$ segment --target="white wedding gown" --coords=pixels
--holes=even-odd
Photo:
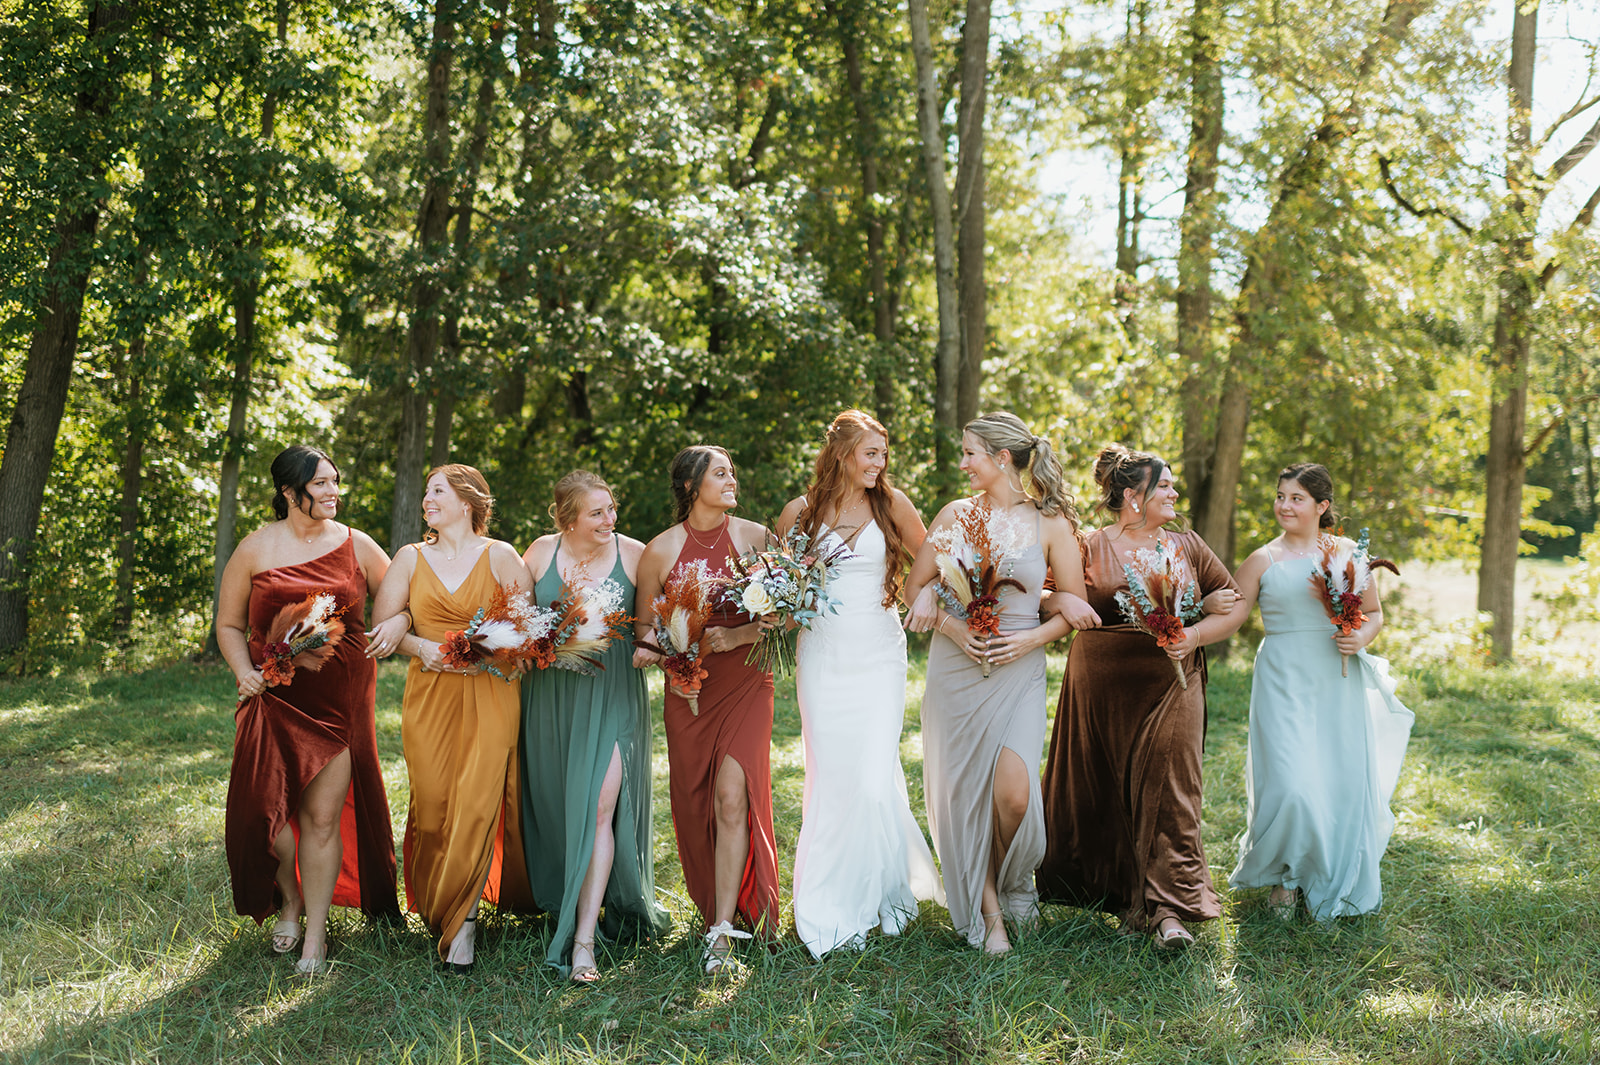
[[[803,731],[805,772],[802,827],[796,849],[793,883],[793,908],[798,935],[817,959],[836,947],[859,948],[873,926],[896,935],[917,912],[918,899],[945,900],[930,848],[910,810],[899,748],[905,707],[906,643],[896,610],[882,606],[886,544],[875,522],[860,532],[852,555],[842,560],[830,591],[841,601],[837,612],[817,619],[798,638],[796,681]]]

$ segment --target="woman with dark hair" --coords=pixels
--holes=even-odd
[[[816,619],[798,638],[796,684],[803,732],[805,777],[802,826],[795,853],[793,900],[796,930],[817,959],[836,947],[860,948],[873,926],[896,935],[917,912],[918,899],[944,899],[932,854],[910,810],[899,748],[905,707],[906,645],[896,606],[907,561],[920,548],[927,530],[906,495],[891,485],[887,472],[888,442],[883,426],[860,410],[846,410],[830,424],[806,494],[789,502],[778,521],[780,536],[796,527],[820,548],[848,550],[828,588],[839,603],[835,612]]]
[[[973,946],[993,954],[1011,949],[1005,921],[1030,926],[1039,916],[1032,875],[1044,853],[1044,824],[1038,772],[1046,724],[1046,646],[1073,629],[1098,622],[1087,606],[1074,504],[1053,448],[1011,413],[997,412],[968,422],[963,435],[961,468],[975,494],[947,505],[937,516],[908,576],[906,596],[914,604],[907,627],[938,632],[930,647],[921,721],[924,752],[924,787],[929,826],[940,861],[952,925]],[[965,621],[932,606],[932,586],[939,578],[937,545],[945,533],[981,523],[997,546],[1008,545],[996,561],[1000,576],[1019,586],[1000,589],[996,614],[1001,634],[990,639],[972,632]],[[1041,595],[1048,575],[1060,590],[1062,609],[1041,624]]]
[[[712,613],[701,642],[705,677],[698,695],[698,712],[669,682],[664,705],[671,807],[686,888],[701,915],[705,931],[704,967],[707,975],[737,964],[731,953],[731,939],[776,936],[779,911],[779,881],[771,806],[770,751],[773,710],[772,674],[745,663],[748,647],[760,637],[761,623],[727,604]],[[765,545],[765,530],[756,523],[732,517],[737,501],[737,481],[731,457],[722,447],[697,445],[682,449],[671,463],[670,473],[678,523],[659,534],[648,544],[639,563],[636,608],[638,640],[660,645],[654,629],[652,603],[679,566],[703,560],[711,576],[732,576],[728,558]],[[642,647],[634,653],[636,666],[660,662],[660,656]],[[735,929],[733,922],[741,918],[748,931]]]
[[[1333,540],[1332,480],[1324,466],[1300,462],[1280,472],[1273,512],[1283,533],[1250,555],[1236,574],[1246,613],[1259,598],[1265,634],[1254,661],[1246,767],[1247,823],[1229,885],[1236,888],[1272,887],[1267,903],[1276,917],[1293,919],[1301,890],[1309,914],[1321,921],[1376,911],[1382,900],[1379,863],[1395,824],[1389,808],[1414,717],[1396,698],[1386,662],[1364,652],[1384,624],[1375,582],[1363,592],[1361,607],[1367,621],[1346,636],[1333,627],[1310,585],[1325,539]],[[1344,654],[1351,656],[1348,677],[1340,672]]]
[[[594,677],[552,668],[522,678],[522,827],[527,871],[537,906],[558,916],[545,961],[581,984],[597,981],[595,942],[597,925],[609,941],[654,939],[670,929],[670,918],[656,902],[652,852],[651,722],[644,673],[632,667],[632,633],[609,644]],[[581,469],[559,479],[549,511],[559,532],[536,539],[523,556],[533,579],[536,602],[549,607],[569,589],[599,588],[613,595],[618,609],[633,610],[642,542],[616,534],[617,504],[608,483]]]
[[[1177,492],[1170,469],[1158,456],[1114,444],[1101,450],[1093,473],[1102,493],[1099,508],[1115,520],[1086,538],[1088,600],[1105,625],[1079,634],[1071,648],[1043,781],[1048,845],[1037,879],[1041,898],[1118,913],[1126,931],[1151,933],[1158,948],[1184,947],[1194,940],[1184,923],[1212,919],[1221,913],[1201,843],[1201,750],[1205,727],[1205,662],[1202,647],[1231,635],[1244,620],[1229,573],[1197,534],[1166,529],[1177,520]],[[1125,569],[1139,552],[1163,548],[1179,557],[1213,613],[1184,628],[1181,638],[1164,648],[1124,617],[1115,595],[1129,591]]]
[[[217,618],[217,642],[236,679],[240,703],[224,830],[236,910],[261,922],[273,911],[272,950],[288,954],[305,935],[296,972],[312,976],[326,969],[328,913],[331,905],[359,906],[369,917],[399,923],[393,839],[376,745],[374,711],[376,669],[370,655],[391,650],[405,632],[404,621],[391,621],[362,633],[367,595],[375,594],[389,566],[389,557],[371,538],[338,522],[339,474],[332,460],[318,448],[298,444],[279,454],[272,464],[274,521],[248,535],[232,553],[221,577]],[[265,640],[279,612],[320,594],[330,594],[345,632],[319,670],[298,669],[289,681],[269,688],[261,667],[266,660]]]
[[[411,789],[404,845],[405,881],[410,908],[422,915],[437,936],[437,953],[447,972],[464,976],[475,962],[475,925],[481,898],[505,908],[526,906],[528,894],[517,819],[515,747],[520,716],[519,681],[503,680],[479,668],[449,665],[442,645],[450,632],[466,629],[479,609],[489,605],[498,586],[512,586],[525,595],[531,583],[524,565],[512,545],[486,537],[494,503],[482,474],[470,465],[450,464],[433,469],[427,479],[422,508],[428,531],[422,543],[401,547],[380,589],[373,613],[378,617],[409,616],[410,629],[396,649],[411,657],[402,704],[402,740]]]

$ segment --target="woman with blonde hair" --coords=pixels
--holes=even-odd
[[[435,468],[427,478],[422,508],[429,530],[422,543],[401,547],[379,590],[373,616],[383,619],[409,614],[411,628],[396,650],[411,657],[402,704],[402,739],[411,791],[403,851],[407,900],[437,934],[437,952],[447,971],[460,976],[471,971],[475,960],[475,924],[481,898],[505,907],[525,906],[528,894],[517,823],[515,752],[520,706],[518,681],[503,680],[479,668],[449,665],[442,646],[449,632],[466,629],[479,609],[489,605],[498,584],[526,593],[530,583],[526,569],[512,545],[487,537],[493,502],[484,476],[472,466],[450,464]]]
[[[545,961],[581,984],[599,980],[595,951],[597,926],[608,941],[646,941],[670,929],[670,918],[656,902],[652,860],[651,783],[651,722],[644,673],[632,665],[633,633],[619,633],[600,658],[601,671],[592,676],[559,669],[542,670],[522,679],[522,827],[527,870],[536,905],[557,917]],[[620,610],[633,610],[642,542],[616,534],[617,504],[609,484],[595,474],[578,469],[558,480],[549,512],[559,531],[536,539],[523,556],[534,583],[534,598],[549,607],[567,591],[601,590]]]
[[[830,424],[807,494],[790,501],[779,519],[780,536],[797,527],[819,551],[843,551],[838,573],[828,586],[838,605],[798,636],[796,683],[803,732],[805,775],[802,827],[796,849],[793,884],[795,928],[816,958],[837,947],[860,947],[873,926],[895,935],[917,913],[918,899],[944,900],[931,852],[910,810],[899,748],[905,708],[906,645],[896,606],[907,561],[922,545],[926,527],[906,495],[891,485],[887,472],[888,440],[883,426],[860,410],[846,410]]]
[[[964,427],[961,466],[975,495],[949,503],[936,518],[908,577],[906,595],[914,604],[908,628],[937,631],[930,650],[922,719],[925,795],[929,824],[939,856],[952,924],[973,946],[995,954],[1011,949],[1005,918],[1026,926],[1038,916],[1033,874],[1046,849],[1039,779],[1046,716],[1045,646],[1069,632],[1098,622],[1087,606],[1074,505],[1053,447],[1009,412],[981,416]],[[938,579],[937,542],[973,523],[982,523],[996,541],[1010,545],[998,563],[999,573],[1021,587],[1001,589],[996,612],[1001,633],[989,639],[970,630],[966,622],[933,605],[932,587]],[[1041,596],[1048,574],[1061,592],[1063,608],[1041,624]]]

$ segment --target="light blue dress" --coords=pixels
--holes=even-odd
[[[1308,911],[1319,920],[1373,912],[1382,902],[1379,864],[1395,824],[1389,807],[1415,715],[1398,701],[1386,660],[1362,652],[1349,658],[1348,677],[1341,676],[1341,656],[1333,641],[1335,630],[1311,588],[1312,559],[1290,558],[1272,562],[1261,578],[1259,600],[1265,633],[1254,663],[1246,769],[1247,827],[1240,839],[1239,861],[1228,882],[1235,888],[1282,886],[1301,889]]]

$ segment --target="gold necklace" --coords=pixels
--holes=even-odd
[[[465,545],[458,549],[456,554],[444,555],[444,549],[436,541],[434,545],[436,549],[443,555],[446,561],[454,561],[467,550]]]
[[[727,526],[729,519],[726,514],[722,522],[717,528],[717,534],[709,545],[701,541],[694,535],[694,530],[686,517],[683,525],[686,533],[693,542],[703,550],[713,550],[722,536],[722,530]]]

